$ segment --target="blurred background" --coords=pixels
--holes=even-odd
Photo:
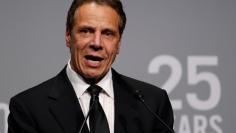
[[[235,97],[236,91],[235,85],[236,65],[236,1],[234,0],[127,0],[123,0],[124,9],[127,14],[127,25],[123,35],[121,51],[113,66],[117,71],[128,76],[153,84],[167,90],[173,106],[175,117],[175,129],[176,133],[230,133],[234,132],[235,121],[236,117]],[[65,40],[64,38],[66,15],[72,0],[1,0],[0,3],[0,133],[6,133],[7,124],[8,106],[10,98],[20,92],[36,85],[56,75],[66,64],[69,58],[69,51],[65,45]]]

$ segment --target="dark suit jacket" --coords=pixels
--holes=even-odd
[[[78,133],[80,127],[84,119],[84,117],[75,93],[66,73],[65,67],[57,76],[37,86],[27,90],[13,97],[10,102],[10,114],[8,120],[9,127],[8,129],[8,133]],[[148,112],[144,106],[134,95],[134,90],[140,90],[144,96],[145,101],[151,108],[154,111],[172,128],[173,126],[173,112],[166,91],[146,83],[118,74],[116,71],[112,70],[115,101],[115,133],[168,133],[168,131],[158,120],[154,118],[152,114]],[[83,132],[84,133],[89,133],[87,126],[85,126]]]

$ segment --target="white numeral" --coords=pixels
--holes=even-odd
[[[195,93],[189,93],[186,95],[188,103],[194,108],[200,110],[209,110],[215,107],[216,107],[220,100],[221,94],[221,87],[219,79],[216,75],[210,72],[197,72],[197,68],[200,66],[217,66],[218,64],[218,58],[215,56],[192,56],[188,57],[188,81],[189,85],[195,85],[199,83],[200,82],[207,82],[209,85],[210,92],[209,94],[209,98],[206,100],[201,100],[197,98],[197,94]]]
[[[7,123],[7,119],[9,112],[8,105],[4,103],[0,103],[0,112],[2,110],[4,113],[4,127],[5,125],[4,129],[4,133],[7,133],[8,124]]]
[[[171,74],[169,78],[164,84],[162,87],[162,88],[167,90],[168,93],[172,92],[178,84],[182,76],[182,67],[180,63],[175,57],[167,55],[161,55],[163,56],[158,56],[152,60],[149,66],[148,71],[151,74],[158,74],[161,66],[166,66],[170,67],[171,71]],[[177,110],[178,109],[182,109],[182,101],[180,100],[171,100],[172,106],[173,108]]]
[[[187,93],[186,96],[187,102],[192,108],[200,110],[210,110],[217,106],[220,100],[221,96],[221,86],[220,81],[216,74],[209,72],[203,71],[205,72],[198,72],[198,67],[209,66],[217,66],[218,64],[218,60],[217,56],[189,56],[187,60],[187,69],[188,77],[187,75],[188,84],[192,86],[195,85],[199,84],[201,82],[205,82],[209,84],[209,87],[210,91],[209,96],[207,100],[201,100],[198,98],[196,93]],[[163,56],[158,56],[156,57],[152,60],[151,61],[149,65],[148,72],[151,74],[158,74],[161,67],[163,66],[167,66],[171,69],[171,73],[169,77],[165,83],[163,84],[162,88],[167,90],[168,93],[171,93],[176,87],[179,83],[182,77],[182,69],[183,71],[181,64],[178,59],[177,60],[174,56],[166,55],[161,55]],[[178,110],[182,109],[183,108],[183,104],[181,99],[175,100],[171,100],[171,101],[173,109]]]

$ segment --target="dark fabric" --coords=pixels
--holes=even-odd
[[[84,116],[74,90],[67,76],[65,67],[57,76],[39,85],[25,91],[11,98],[9,108],[10,106],[10,113],[8,119],[8,133],[78,133],[79,130],[84,120]],[[116,133],[169,133],[163,125],[148,112],[141,102],[137,100],[133,93],[139,89],[142,93],[146,102],[154,112],[158,114],[172,129],[173,125],[173,113],[168,96],[166,91],[154,86],[119,74],[114,70],[112,70],[113,85],[114,91],[115,120],[114,131]],[[81,133],[90,133],[86,124]]]
[[[89,92],[91,96],[90,105],[90,111],[91,109],[89,116],[90,132],[91,133],[110,133],[109,130],[109,128],[106,116],[102,107],[99,101],[99,93],[101,92],[102,88],[96,85],[92,85],[86,90]]]

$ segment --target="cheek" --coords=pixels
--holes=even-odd
[[[88,44],[90,40],[88,39],[77,38],[75,43],[75,47],[79,50],[81,50],[86,49],[87,45]]]
[[[78,60],[78,59],[80,56],[81,51],[80,53],[81,49],[81,48],[78,42],[73,42],[75,43],[71,44],[70,50],[71,54],[71,57],[72,55],[74,59],[77,60]]]
[[[115,39],[112,41],[110,41],[104,42],[105,46],[107,46],[107,50],[108,48],[110,52],[111,51],[113,53],[119,53],[120,46],[120,42],[119,39],[115,38],[117,39]]]
[[[74,51],[78,51],[82,50],[85,46],[85,43],[82,41],[78,39],[75,39],[73,43],[73,46],[72,47]]]
[[[116,45],[115,50],[115,54],[119,54],[120,50],[120,42]]]
[[[109,56],[111,62],[113,62],[114,59],[119,52],[119,47],[118,46],[114,47],[114,46],[110,48],[109,48],[108,52]]]

